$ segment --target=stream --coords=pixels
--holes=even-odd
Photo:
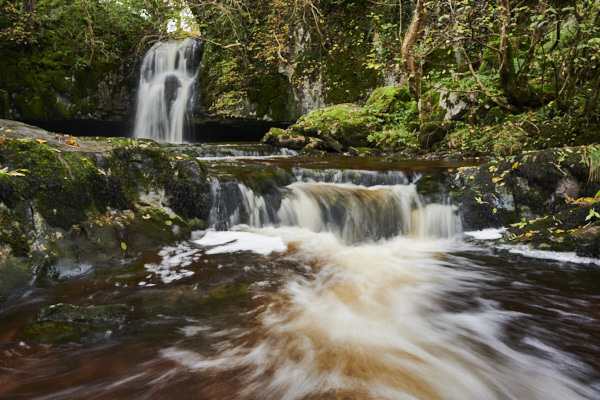
[[[150,251],[128,260],[81,268],[78,274],[66,274],[50,285],[35,285],[19,299],[0,306],[0,399],[357,399],[560,400],[600,399],[600,262],[564,254],[538,253],[487,239],[499,237],[498,231],[464,232],[456,208],[450,205],[442,190],[431,190],[431,183],[462,164],[457,162],[386,161],[382,158],[304,157],[258,145],[189,145],[182,150],[210,164],[213,205],[206,230],[194,232],[190,240]],[[132,309],[129,323],[94,337],[57,345],[35,345],[19,338],[20,332],[33,321],[39,309],[59,302],[84,306],[123,303]]]

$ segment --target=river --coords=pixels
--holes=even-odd
[[[79,273],[64,274],[51,285],[35,285],[18,300],[0,308],[0,397],[4,399],[38,398],[45,399],[452,399],[461,400],[600,399],[600,267],[598,261],[551,253],[536,253],[488,239],[500,236],[497,231],[465,233],[456,209],[449,204],[442,191],[423,191],[425,180],[440,179],[459,164],[342,157],[298,158],[282,151],[274,155],[260,146],[223,145],[195,147],[195,154],[210,163],[214,205],[207,230],[195,232],[190,240],[139,255],[134,259],[80,268]],[[131,322],[100,336],[60,345],[35,345],[19,339],[19,332],[34,319],[39,308],[62,302],[83,306],[122,303],[131,308]]]

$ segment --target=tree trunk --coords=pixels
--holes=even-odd
[[[34,27],[35,19],[35,12],[37,4],[37,0],[23,0],[22,3],[21,12],[22,16],[26,19],[25,25],[25,29],[27,37],[26,44],[31,44]]]
[[[500,28],[499,63],[499,67],[500,83],[504,93],[510,103],[518,107],[527,106],[540,106],[547,101],[530,88],[527,75],[518,76],[515,66],[515,49],[510,42],[510,36],[511,12],[509,0],[496,0],[500,14],[499,24]]]
[[[412,21],[403,40],[401,52],[405,63],[405,68],[411,93],[416,100],[419,100],[420,96],[420,92],[421,79],[419,71],[415,66],[415,61],[414,46],[420,37],[426,22],[427,16],[427,12],[424,6],[424,0],[417,0]]]

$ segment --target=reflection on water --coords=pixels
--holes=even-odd
[[[580,261],[542,260],[508,252],[478,240],[492,234],[463,236],[453,207],[420,197],[410,179],[387,173],[366,179],[381,179],[362,186],[356,173],[335,174],[321,171],[297,173],[291,182],[270,187],[237,182],[215,184],[221,198],[219,216],[230,230],[197,232],[191,240],[145,254],[124,264],[91,269],[47,287],[35,288],[21,299],[0,308],[0,398],[74,398],[317,399],[600,399],[600,266]],[[61,302],[83,305],[123,303],[132,307],[131,322],[121,331],[107,331],[101,340],[55,346],[34,344],[19,337],[40,307]]]

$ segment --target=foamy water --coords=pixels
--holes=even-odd
[[[247,317],[255,322],[250,329],[241,327],[221,333],[218,327],[186,328],[187,336],[208,335],[219,338],[212,348],[200,352],[182,345],[165,349],[161,354],[202,375],[209,374],[220,380],[235,374],[238,385],[222,397],[246,399],[293,399],[316,398],[383,399],[591,399],[599,394],[593,388],[587,388],[568,376],[557,361],[562,359],[570,368],[584,368],[559,350],[549,347],[539,356],[516,351],[503,340],[503,330],[506,323],[518,317],[519,313],[503,309],[493,302],[477,299],[479,306],[450,311],[442,305],[449,293],[466,289],[493,278],[470,271],[466,273],[445,255],[463,245],[454,238],[439,239],[423,237],[413,238],[400,237],[352,246],[336,234],[295,227],[250,229],[253,240],[262,236],[265,244],[277,237],[288,250],[270,256],[293,261],[306,268],[307,273],[291,275],[276,291],[254,289],[260,298]]]

